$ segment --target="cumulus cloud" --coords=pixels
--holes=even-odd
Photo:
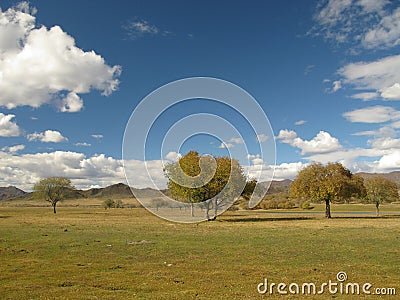
[[[70,92],[67,96],[63,98],[58,101],[58,107],[59,111],[64,112],[76,112],[80,111],[83,107],[83,101],[76,93]]]
[[[0,136],[3,137],[19,136],[21,133],[21,131],[18,125],[14,122],[12,120],[15,116],[16,115],[10,114],[6,115],[0,112]]]
[[[364,108],[358,109],[344,113],[343,115],[347,120],[351,122],[368,123],[381,123],[394,120],[400,120],[400,112],[392,107],[386,106],[377,106],[372,106]]]
[[[378,164],[378,169],[383,170],[389,171],[394,170],[398,170],[398,169],[400,165],[400,150],[396,150],[398,151],[393,151],[393,152],[383,156],[379,159]]]
[[[234,146],[234,144],[227,142],[221,142],[221,144],[217,147],[221,149],[226,149],[233,148]]]
[[[358,62],[349,64],[338,70],[338,74],[343,78],[344,83],[351,85],[357,90],[375,90],[375,93],[379,94],[384,100],[400,100],[400,55],[393,55],[371,62]]]
[[[108,66],[102,57],[93,51],[86,52],[76,46],[74,38],[66,33],[58,25],[48,28],[44,26],[36,27],[35,11],[26,2],[22,3],[5,11],[0,11],[0,106],[4,106],[10,109],[19,106],[27,106],[38,107],[47,103],[53,103],[60,111],[69,112],[79,111],[83,106],[83,100],[77,95],[87,93],[93,90],[98,90],[104,95],[109,95],[116,90],[119,83],[118,77],[121,71],[121,66]],[[61,95],[67,93],[66,97]]]
[[[300,162],[293,162],[291,163],[284,163],[276,165],[275,166],[271,165],[256,164],[248,166],[244,166],[244,170],[247,175],[249,179],[256,178],[270,178],[271,170],[274,170],[274,175],[273,180],[294,179],[297,175],[299,171],[307,165],[307,164]],[[264,171],[265,175],[261,175]]]
[[[103,154],[87,157],[82,153],[66,151],[58,151],[47,153],[42,153],[15,155],[14,153],[0,151],[0,186],[7,185],[15,185],[25,190],[31,190],[34,184],[43,178],[54,176],[61,176],[71,178],[73,184],[78,188],[89,188],[95,186],[103,187],[108,185],[126,181],[124,173],[122,160],[108,157]],[[153,187],[153,182],[149,181],[147,174],[148,171],[157,185],[164,188],[166,187],[166,180],[163,173],[163,168],[161,160],[143,162],[138,160],[131,160],[123,162],[128,173],[132,171],[134,181],[130,182],[131,186],[140,188],[149,187]]]
[[[168,155],[165,156],[167,160],[174,162],[178,161],[182,156],[181,154],[173,151],[170,152],[166,154]]]
[[[260,154],[252,155],[254,154],[247,154],[248,161],[249,160],[250,160],[253,166],[262,165],[263,165],[264,162],[263,161],[261,158]]]
[[[308,154],[327,153],[335,151],[341,149],[342,147],[337,138],[332,137],[329,133],[324,131],[320,131],[315,137],[308,141],[302,139],[298,137],[296,132],[287,130],[281,130],[276,138],[282,142],[301,149],[301,154],[303,155]]]
[[[48,142],[57,143],[68,141],[68,139],[62,135],[59,131],[47,130],[44,132],[40,133],[36,133],[28,134],[27,137],[29,141],[34,141],[38,140],[41,142],[50,143]]]
[[[6,146],[2,148],[1,147],[1,151],[2,151],[14,154],[14,153],[18,153],[17,152],[22,150],[25,149],[25,145],[19,144],[21,145],[10,146]]]

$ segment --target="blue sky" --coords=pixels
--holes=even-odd
[[[167,83],[184,78],[201,76],[220,78],[240,86],[255,98],[268,116],[276,141],[276,179],[293,178],[301,167],[313,161],[339,161],[353,171],[388,172],[399,169],[400,163],[400,70],[400,7],[398,1],[380,0],[339,0],[335,1],[206,1],[36,1],[29,2],[1,1],[0,9],[0,185],[15,185],[28,190],[38,179],[49,176],[70,176],[76,186],[86,188],[124,181],[121,152],[124,130],[131,113],[145,96]],[[167,128],[190,112],[217,111],[243,131],[245,140],[250,138],[240,117],[204,100],[201,104],[194,102],[172,108],[154,129],[155,136],[161,139]],[[198,136],[186,142],[180,152],[195,148],[202,153],[226,155],[228,148],[233,152],[241,143],[236,136],[223,137],[226,147],[222,148],[219,140],[204,136]],[[149,151],[149,162],[156,181],[163,184],[160,150],[152,146]],[[257,157],[257,149],[250,145],[249,162],[243,157],[237,157],[252,175],[264,161]],[[139,156],[128,163],[139,174],[132,185],[142,187],[149,185],[142,175],[144,165]]]

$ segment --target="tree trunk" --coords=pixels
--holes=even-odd
[[[331,218],[330,205],[330,200],[328,199],[326,200],[325,201],[326,205],[326,209],[325,216],[327,218]]]
[[[53,213],[56,214],[56,203],[54,203],[52,204],[53,208]]]
[[[194,205],[195,204],[191,203],[191,217],[194,217]]]
[[[376,213],[378,217],[379,215],[379,201],[376,200],[375,202],[376,208]]]

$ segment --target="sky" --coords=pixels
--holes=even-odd
[[[275,1],[140,1],[38,1],[24,2],[2,0],[0,4],[0,186],[13,185],[29,191],[39,179],[51,176],[66,176],[79,188],[101,187],[120,182],[126,182],[124,166],[133,174],[129,184],[136,187],[151,186],[147,173],[161,188],[166,182],[162,172],[163,164],[193,149],[203,154],[224,155],[231,154],[240,161],[249,177],[261,170],[275,170],[274,179],[293,179],[300,169],[313,162],[340,162],[353,172],[388,172],[400,170],[400,2],[387,0]],[[136,147],[133,135],[128,138],[131,149],[141,149],[147,145],[144,156],[134,151],[127,158],[122,155],[124,133],[131,115],[151,93],[169,83],[191,77],[208,77],[220,79],[238,86],[253,97],[268,118],[264,131],[253,132],[250,127],[259,120],[256,113],[245,118],[232,108],[209,99],[199,98],[181,102],[164,110],[148,131],[152,138],[145,145],[139,140]],[[160,149],[169,129],[185,117],[204,113],[213,114],[229,121],[238,132],[226,130],[217,137],[203,132],[194,125],[192,136],[181,141],[172,140]],[[151,102],[152,109],[162,109],[161,100]],[[262,147],[269,147],[270,153],[260,153]],[[276,152],[271,149],[273,140],[276,145]],[[238,152],[243,145],[247,147],[244,152]]]

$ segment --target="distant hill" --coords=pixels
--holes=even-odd
[[[369,173],[361,172],[356,174],[359,175],[365,179],[367,179],[374,176],[380,176],[385,178],[389,180],[395,182],[400,188],[400,171],[392,171],[394,172],[386,173]]]
[[[277,180],[273,180],[270,184],[268,191],[268,195],[269,194],[283,193],[288,192],[290,186],[293,180],[287,179],[279,181]],[[262,182],[262,184],[269,184],[269,182]]]
[[[94,198],[104,198],[119,197],[123,198],[124,197],[133,197],[132,193],[129,186],[125,184],[121,183],[117,183],[106,187],[104,188],[93,188],[88,190],[82,191],[82,194],[87,198],[91,197]]]
[[[22,196],[26,194],[26,192],[13,186],[9,186],[7,187],[0,187],[0,200],[2,200],[14,198]]]
[[[68,199],[101,198],[135,198],[132,193],[131,188],[127,185],[123,183],[118,183],[102,188],[93,188],[86,190],[69,190],[65,191],[65,198]],[[0,187],[0,200],[11,199],[22,199],[29,200],[33,199],[33,194],[24,191],[13,186],[7,187]],[[279,181],[272,181],[267,194],[275,194],[288,192],[292,180],[286,179]],[[356,173],[365,179],[367,179],[373,176],[381,176],[396,183],[400,188],[400,171],[395,171],[388,173],[366,173],[364,172]],[[155,198],[160,196],[160,191],[149,188],[138,189],[136,188],[132,188],[135,195],[141,198]],[[168,190],[162,190],[163,193],[169,194]],[[264,184],[268,184],[268,182],[264,182]]]

